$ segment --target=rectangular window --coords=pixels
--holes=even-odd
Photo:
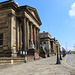
[[[0,45],[3,45],[3,34],[0,34]]]

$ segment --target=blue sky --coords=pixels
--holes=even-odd
[[[33,7],[37,9],[39,15],[42,22],[42,25],[40,27],[40,32],[41,32],[45,31],[50,33],[52,37],[55,37],[60,43],[63,47],[66,47],[66,42],[67,44],[67,50],[74,50],[75,40],[75,3],[74,5],[75,1],[75,0],[15,0],[13,1],[18,1],[19,6],[26,5],[32,6]],[[5,1],[7,0],[0,0],[0,2]]]

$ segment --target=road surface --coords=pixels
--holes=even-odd
[[[67,63],[67,64],[72,65],[70,66],[75,67],[75,54],[69,54],[67,57],[67,61],[66,59]]]

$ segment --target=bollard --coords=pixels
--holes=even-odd
[[[11,60],[11,64],[15,63],[13,62],[15,61]]]

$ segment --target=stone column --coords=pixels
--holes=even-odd
[[[34,26],[32,22],[32,35],[33,45],[34,43]]]
[[[22,47],[24,52],[25,50],[26,52],[26,19],[23,15],[23,22],[22,29],[22,33],[23,37],[22,35],[23,42],[22,40],[23,44]]]
[[[10,35],[11,39],[10,37],[11,45],[10,43],[11,47],[12,53],[14,53],[13,50],[13,21],[12,23],[13,16],[11,16],[11,22],[10,31]],[[12,56],[13,56],[13,55],[12,54]]]
[[[27,22],[25,23],[27,23],[26,27],[26,31],[27,35],[26,35],[27,47],[26,49],[29,49],[29,29],[28,28],[29,24],[29,20],[27,18]]]
[[[36,29],[36,47],[38,50],[38,29]]]
[[[22,27],[21,29],[22,25],[22,21],[19,25],[19,48],[20,52],[22,49]]]
[[[37,28],[35,35],[36,33],[35,38],[35,59],[39,59],[39,44],[40,46],[39,39],[39,32]],[[37,27],[33,28],[36,29],[36,28]],[[37,39],[36,40],[36,38],[37,38]]]
[[[39,36],[39,29],[37,27],[36,32],[36,47],[38,53],[39,51],[39,47],[40,43]]]
[[[37,35],[36,26],[35,29],[35,45],[37,50],[37,40],[36,39]]]
[[[18,51],[18,19],[16,17],[16,51]]]
[[[31,21],[30,26],[30,31],[31,41],[33,39],[32,36],[32,25],[33,25]]]
[[[36,31],[35,33],[36,29],[34,25],[34,44],[36,49]]]
[[[11,52],[12,52],[12,48],[10,47],[12,47],[11,36],[11,13],[9,13],[8,16],[8,48],[10,51]]]
[[[52,42],[53,44],[53,53],[54,51],[54,41]]]
[[[33,34],[34,46],[35,44],[35,33],[34,24],[33,26]]]
[[[40,46],[40,42],[39,33],[39,29],[37,29],[38,34],[37,37],[38,41],[37,39],[38,43],[38,50]]]
[[[11,50],[11,31],[10,33],[11,29],[10,31],[11,27],[10,28],[11,24],[11,15],[9,13],[7,17],[8,17],[8,49]]]
[[[11,12],[10,14],[9,12],[8,20],[9,32],[8,31],[9,34],[8,43],[9,41],[8,45],[9,49],[11,52],[11,56],[17,57],[15,56],[17,56],[16,49],[13,49],[13,45],[14,47],[13,43],[14,44],[13,42],[13,37],[14,39],[13,35],[13,31],[14,29],[13,28],[15,23],[16,25],[16,19],[14,22],[15,17],[16,18],[14,14]],[[14,23],[14,24],[13,25],[13,23]],[[16,36],[16,35],[15,34],[15,36]]]
[[[51,44],[49,39],[49,43],[50,49],[49,47],[49,52],[51,55]]]
[[[54,40],[54,53],[56,53],[56,48],[55,50],[56,45],[55,47],[55,42]]]

